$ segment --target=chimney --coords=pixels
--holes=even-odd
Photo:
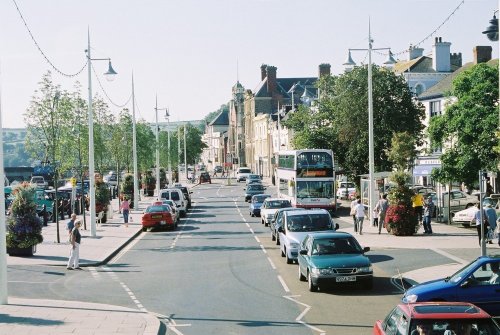
[[[331,73],[331,65],[327,63],[323,63],[319,65],[319,74],[318,78],[320,78],[326,75],[327,76],[329,76]]]
[[[266,69],[267,65],[266,64],[262,64],[260,68],[261,70],[261,81],[265,79],[266,77]]]
[[[462,67],[462,54],[460,53],[454,53],[450,55],[450,59],[451,65],[457,66],[458,67]]]
[[[423,56],[423,53],[424,49],[422,48],[414,47],[410,45],[409,49],[408,58],[409,56],[408,61],[409,61],[417,58]]]
[[[267,92],[273,95],[277,92],[277,83],[276,76],[277,68],[273,66],[268,66],[266,67],[267,79]]]
[[[433,46],[433,58],[432,62],[433,68],[436,72],[451,72],[450,55],[450,50],[451,42],[442,42],[442,37],[435,37],[435,43]]]
[[[491,60],[492,54],[492,47],[490,46],[477,46],[473,48],[473,58],[474,64],[477,64],[487,62]]]

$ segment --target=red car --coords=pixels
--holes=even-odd
[[[424,302],[418,303],[399,304],[391,311],[384,320],[378,320],[375,324],[373,330],[373,334],[378,335],[384,334],[405,335],[427,335],[431,334],[450,335],[477,335],[481,334],[500,335],[500,328],[488,313],[473,304],[464,302]]]
[[[159,203],[155,203],[147,207],[142,217],[142,230],[146,232],[148,228],[158,228],[163,230],[170,229],[174,230],[177,224],[176,223],[173,216],[172,211],[169,205]]]

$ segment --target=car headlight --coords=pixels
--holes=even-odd
[[[311,270],[311,274],[317,276],[320,274],[320,269],[316,268],[312,268]]]
[[[403,297],[402,301],[405,303],[412,303],[417,302],[417,300],[418,296],[415,294],[411,294],[409,295],[408,295],[404,297]]]
[[[363,272],[368,273],[372,272],[372,267],[370,266],[366,267],[361,267],[357,269],[357,272]]]
[[[332,273],[332,269],[328,268],[323,268],[325,269],[319,269],[320,274],[323,275],[331,275]]]
[[[299,247],[299,243],[291,242],[290,244],[290,248],[298,248]]]

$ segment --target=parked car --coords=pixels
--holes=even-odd
[[[250,202],[249,208],[249,212],[251,217],[257,216],[261,216],[261,207],[263,203],[267,198],[271,197],[271,195],[267,194],[260,194],[256,195],[253,195]]]
[[[356,189],[356,187],[354,183],[350,182],[340,182],[337,190],[337,194],[336,194],[338,199],[349,199],[349,195],[355,193]]]
[[[271,232],[272,241],[276,241],[276,245],[280,245],[279,234],[279,230],[278,232],[279,227],[282,227],[283,223],[283,216],[285,211],[305,210],[301,208],[291,207],[287,207],[285,208],[281,208],[277,209],[271,222],[269,225]]]
[[[305,209],[300,211],[292,211],[284,213],[283,226],[278,228],[280,241],[280,246],[281,256],[286,258],[287,264],[290,264],[297,260],[298,252],[300,244],[307,234],[314,232],[318,232],[322,231],[327,232],[331,232],[338,229],[338,224],[334,224],[328,211],[321,209],[315,209],[307,210]]]
[[[251,197],[254,195],[259,194],[263,194],[266,188],[261,184],[250,184],[244,189],[245,191],[245,200],[246,202],[250,201]]]
[[[251,169],[246,167],[242,167],[238,168],[236,175],[237,182],[244,181],[248,178],[247,177],[251,174]]]
[[[344,284],[355,284],[367,289],[371,289],[373,285],[373,271],[371,261],[363,254],[371,249],[368,247],[361,247],[357,240],[351,234],[344,232],[337,232],[333,233],[318,233],[308,234],[301,243],[298,258],[298,262],[299,280],[308,282],[310,292],[317,291],[320,287]]]
[[[48,187],[48,182],[46,181],[45,180],[43,176],[32,176],[30,183],[36,186],[37,187],[44,189]]]
[[[261,208],[261,223],[267,226],[269,225],[277,209],[281,208],[285,208],[292,207],[292,205],[290,201],[285,199],[277,198],[269,198],[264,201],[264,202]]]
[[[464,267],[451,276],[441,279],[425,282],[412,287],[406,291],[402,299],[403,303],[410,303],[426,301],[465,301],[473,303],[493,316],[500,316],[500,281],[492,281],[496,272],[498,277],[498,269],[500,266],[500,255],[494,256],[482,256]]]
[[[473,221],[475,215],[478,210],[477,206],[473,206],[466,209],[456,212],[452,219],[453,223],[461,224],[466,227],[477,225],[474,219]],[[492,208],[493,208],[497,211],[497,215],[500,214],[500,204],[497,199],[494,199],[490,197],[483,198],[483,208],[486,204],[490,204]]]
[[[261,179],[260,175],[254,174],[250,174],[246,179],[246,185],[248,186],[249,184],[256,183],[262,183],[262,179]]]
[[[452,190],[451,193],[450,206],[452,214],[461,210],[466,209],[472,207],[480,202],[477,197],[466,193],[459,190]],[[448,192],[443,192],[442,197],[438,199],[435,192],[432,192],[426,195],[431,196],[436,206],[448,207]]]
[[[223,167],[221,166],[215,166],[214,168],[214,172],[217,173],[222,173],[223,171]]]
[[[142,226],[142,231],[147,231],[148,228],[170,229],[175,230],[176,224],[172,215],[170,206],[162,204],[154,204],[147,207],[143,215],[141,220]]]
[[[179,183],[176,183],[171,187],[180,189],[183,193],[187,202],[187,209],[191,208],[191,198],[190,194],[194,193],[185,186],[181,186],[183,185]]]
[[[163,201],[158,201],[153,203],[153,205],[162,205],[164,204],[169,206],[170,207],[173,219],[177,228],[177,223],[179,222],[180,218],[180,214],[178,210],[177,209],[177,205],[171,200],[161,200]]]
[[[181,217],[185,217],[186,215],[187,210],[186,205],[187,207],[187,201],[184,196],[183,192],[180,189],[176,188],[170,188],[166,189],[160,190],[160,199],[163,200],[163,199],[170,200],[174,201],[177,206],[178,211],[179,210]]]
[[[426,329],[425,334],[464,335],[481,334],[500,335],[500,330],[497,324],[493,321],[491,316],[483,310],[473,304],[466,302],[424,302],[420,303],[399,304],[382,320],[377,320],[372,331],[374,335],[396,334],[407,335],[417,335]]]
[[[199,183],[210,183],[211,185],[211,178],[209,173],[207,172],[201,172],[200,176],[199,177]]]

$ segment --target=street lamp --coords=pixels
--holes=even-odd
[[[155,110],[156,120],[156,180],[157,200],[161,199],[160,198],[160,176],[159,155],[159,130],[160,130],[158,122],[158,110],[164,110],[168,115],[168,108],[158,108],[157,99],[157,95],[156,98]]]
[[[106,60],[109,62],[108,71],[104,75],[108,81],[112,81],[117,73],[116,73],[112,67],[110,58],[99,58],[95,59],[91,58],[90,33],[88,30],[88,47],[86,51],[87,58],[88,78],[88,117],[89,139],[89,181],[90,203],[90,230],[92,237],[96,237],[96,220],[95,197],[95,182],[94,159],[94,145],[93,122],[92,97],[92,61],[102,60]]]
[[[494,13],[493,18],[489,21],[490,25],[482,33],[486,35],[490,41],[498,41],[499,37],[499,31],[498,20],[495,14],[499,11],[497,9]]]
[[[369,141],[369,202],[370,214],[375,205],[374,186],[374,145],[373,122],[373,98],[372,75],[372,50],[388,50],[388,59],[383,63],[387,66],[391,66],[396,63],[389,48],[372,48],[372,42],[370,25],[369,23],[368,36],[368,49],[349,49],[347,60],[343,65],[346,66],[346,70],[348,71],[357,64],[352,60],[351,51],[368,51],[368,125],[369,133],[368,131]]]
[[[167,143],[168,157],[167,155],[168,181],[171,185],[172,183],[172,179],[171,160],[171,153],[170,134],[170,125],[169,118],[170,116],[168,108],[165,109],[165,114],[164,118],[166,119],[167,123]]]

